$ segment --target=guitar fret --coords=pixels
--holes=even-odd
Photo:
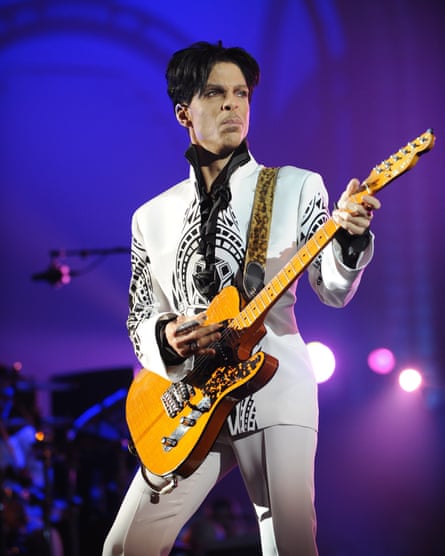
[[[295,276],[297,272],[295,268],[293,263],[294,259],[292,259],[285,267],[283,270],[286,275],[290,275],[290,278],[288,278],[289,282],[291,282],[293,277]]]
[[[274,298],[276,294],[273,286],[272,281],[266,286],[266,290],[269,295],[270,300],[273,301]]]
[[[289,283],[289,280],[287,280],[287,276],[283,273],[280,271],[276,276],[276,280],[277,280],[280,286],[280,289],[284,289]],[[282,283],[281,277],[284,279],[286,279],[285,284]]]
[[[263,288],[262,293],[266,300],[266,307],[267,307],[271,304],[273,300],[273,295],[272,297],[269,293],[270,288],[266,286],[266,287]]]
[[[283,289],[279,281],[277,276],[276,276],[271,280],[270,284],[272,285],[274,292],[274,297]]]
[[[301,250],[300,249],[301,253],[299,257],[302,262],[302,266],[305,266],[306,264],[306,260],[305,260],[308,256],[311,257],[311,254],[308,246],[307,243]]]
[[[246,313],[244,309],[243,312],[242,310],[238,315],[238,316],[233,319],[233,322],[235,326],[235,328],[240,329],[241,329],[250,325],[250,322]]]
[[[316,240],[311,239],[306,246],[306,250],[309,254],[310,259],[312,259],[320,250],[315,241]]]
[[[317,234],[315,234],[311,239],[310,241],[313,243],[315,243],[318,248],[322,247],[323,246],[323,242],[319,243],[317,240]],[[322,240],[324,239],[322,238],[321,238]],[[310,244],[309,247],[310,249]]]
[[[257,295],[256,300],[258,304],[261,303],[262,307],[261,306],[261,311],[263,311],[267,308],[268,304],[267,301],[265,304],[263,297],[264,297],[264,293],[263,290]]]
[[[246,314],[249,320],[249,324],[252,324],[256,319],[255,315],[250,304],[245,307],[244,311]]]

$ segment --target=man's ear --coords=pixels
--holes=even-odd
[[[189,117],[189,110],[187,105],[178,103],[175,107],[175,113],[177,120],[180,124],[181,125],[188,128],[191,127],[191,121]]]

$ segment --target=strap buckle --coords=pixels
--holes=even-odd
[[[146,468],[141,464],[141,473],[144,480],[149,487],[152,491],[150,499],[151,503],[155,504],[159,503],[160,495],[167,494],[176,488],[178,484],[178,479],[176,475],[172,475],[165,477],[166,483],[162,486],[158,486],[153,484],[148,477]]]

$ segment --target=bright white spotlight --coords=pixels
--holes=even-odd
[[[370,352],[367,359],[368,365],[371,370],[376,373],[381,374],[387,374],[391,372],[394,368],[396,360],[394,355],[392,351],[386,348],[379,348]]]
[[[401,371],[399,375],[399,384],[402,389],[407,392],[412,392],[416,390],[421,386],[422,382],[422,377],[419,371],[412,368],[408,368]]]
[[[326,381],[331,377],[334,372],[336,363],[334,354],[330,348],[320,342],[313,341],[307,344],[317,383],[321,383]]]

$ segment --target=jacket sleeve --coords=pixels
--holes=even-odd
[[[152,271],[149,255],[146,250],[144,239],[138,221],[138,213],[136,212],[132,220],[131,271],[129,294],[129,312],[127,320],[127,329],[136,355],[143,367],[159,374],[171,380],[182,377],[187,371],[184,364],[167,367],[162,357],[157,338],[157,323],[161,320],[173,316],[170,305]]]
[[[363,271],[372,258],[374,245],[374,238],[372,234],[367,248],[359,256],[355,268],[351,268],[345,264],[342,258],[342,248],[335,238],[327,245],[308,267],[309,282],[321,301],[326,304],[335,307],[343,307],[352,299],[359,285]],[[320,226],[324,224],[330,216],[328,209],[328,194],[321,178],[318,174],[310,173],[302,186],[299,208],[299,220],[300,226],[298,240],[298,245],[301,246],[309,240]]]

